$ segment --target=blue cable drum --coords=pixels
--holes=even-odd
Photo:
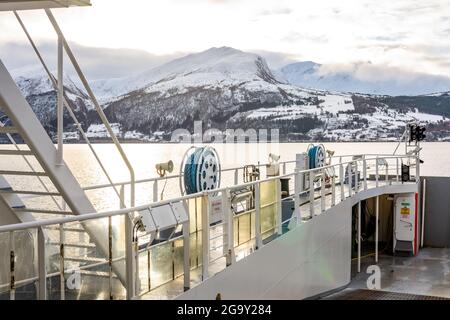
[[[323,145],[322,144],[316,145],[312,145],[312,144],[308,147],[309,167],[311,169],[312,169],[324,166],[325,162],[325,149]]]
[[[210,147],[201,147],[193,149],[195,150],[191,153],[186,155],[184,160],[184,166],[182,163],[184,190],[186,194],[191,194],[209,190],[213,190],[219,187],[220,183],[220,162],[216,151]]]

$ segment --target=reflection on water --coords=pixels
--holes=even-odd
[[[282,143],[278,144],[214,144],[221,159],[222,169],[247,164],[265,163],[270,152],[281,155],[281,161],[294,160],[297,153],[306,151],[308,143]],[[173,174],[179,173],[179,166],[185,152],[190,146],[186,144],[123,144],[124,149],[134,168],[137,179],[142,179],[157,176],[155,168],[156,163],[172,160],[175,166]],[[87,146],[83,144],[73,144],[65,145],[64,152],[65,160],[82,186],[89,186],[98,184],[109,183]],[[436,143],[423,143],[422,158],[425,162],[422,166],[421,174],[435,176],[450,176],[450,167],[447,162],[450,157],[450,143]],[[113,144],[94,144],[95,149],[114,182],[129,181],[129,173]],[[336,151],[335,155],[371,153],[382,153],[391,154],[396,147],[396,143],[381,142],[377,143],[325,143],[326,148]],[[94,204],[97,210],[104,210],[118,208],[119,204],[117,196],[111,188],[93,191],[88,191],[88,196]],[[153,201],[153,182],[136,185],[136,205],[143,204]],[[177,178],[165,182],[160,181],[158,187],[159,193],[164,188],[165,198],[179,196],[179,183]],[[17,188],[39,190],[43,189],[36,177],[31,177],[25,181],[23,177],[13,177],[13,183]],[[12,161],[7,156],[0,158],[0,166],[6,170],[26,169],[26,164],[16,160]],[[233,173],[231,172],[222,176],[222,185],[228,185],[233,184],[234,178]],[[28,199],[27,206],[31,203],[33,207],[37,207],[41,199]],[[129,201],[129,187],[125,191],[126,200]],[[56,210],[54,202],[48,201],[49,206]],[[35,160],[32,165],[37,169],[41,169]],[[46,182],[53,191],[50,181]],[[402,145],[399,151],[403,150]],[[243,179],[239,175],[239,180]]]

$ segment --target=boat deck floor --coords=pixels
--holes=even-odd
[[[361,269],[361,273],[355,273],[351,282],[347,288],[341,291],[325,297],[325,299],[347,299],[352,300],[357,299],[368,300],[366,299],[384,300],[399,299],[397,300],[413,299],[424,300],[450,298],[450,249],[446,248],[422,248],[416,257],[395,256],[386,254],[380,255],[378,265],[380,267],[381,277],[380,290],[367,290],[367,280],[370,275],[366,273],[367,267],[376,263],[373,257],[367,258],[362,261]]]

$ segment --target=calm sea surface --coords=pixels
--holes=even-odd
[[[295,160],[295,154],[306,151],[308,143],[284,143],[280,144],[213,144],[221,157],[222,168],[227,168],[249,164],[266,163],[270,152],[281,155],[280,161]],[[124,149],[135,169],[136,179],[143,179],[157,176],[155,169],[156,163],[172,160],[175,165],[174,174],[178,173],[183,156],[190,145],[184,144],[123,144]],[[64,159],[82,186],[89,186],[108,182],[87,145],[81,144],[64,145]],[[423,149],[420,156],[425,161],[421,168],[421,174],[431,176],[450,176],[450,143],[431,142],[422,144]],[[129,173],[113,144],[94,144],[95,149],[114,182],[120,182],[129,180]],[[335,151],[335,156],[343,155],[371,153],[386,154],[392,154],[397,144],[393,143],[379,142],[381,143],[325,143],[325,148]],[[99,191],[88,191],[89,196],[98,210],[117,208],[117,196],[111,188]],[[137,186],[136,193],[136,205],[152,202],[153,197],[153,183],[145,183]],[[158,186],[159,193],[164,189],[166,198],[179,195],[179,179],[170,179],[166,184],[161,181]],[[26,165],[22,163],[9,161],[2,158],[0,164],[5,170],[25,169]],[[233,184],[233,173],[223,174],[222,185]],[[25,189],[40,189],[36,182],[25,186],[22,181],[17,182]],[[404,146],[402,145],[397,153],[404,152]],[[129,196],[129,189],[124,193]]]

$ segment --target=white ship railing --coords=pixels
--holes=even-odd
[[[8,283],[0,284],[0,290],[10,289],[10,299],[15,299],[17,286],[31,283],[44,284],[48,278],[59,276],[63,284],[59,298],[64,300],[64,284],[69,270],[64,265],[65,227],[73,223],[84,223],[101,219],[108,219],[110,227],[114,217],[129,217],[136,212],[182,201],[203,201],[209,207],[211,196],[221,194],[223,202],[222,222],[211,226],[209,220],[210,214],[209,209],[201,212],[201,227],[190,230],[193,220],[183,224],[183,234],[167,242],[136,249],[132,257],[127,255],[112,257],[111,249],[108,257],[80,266],[80,270],[86,270],[102,266],[109,266],[109,297],[113,296],[112,280],[114,275],[111,267],[113,263],[125,263],[127,272],[133,271],[133,275],[127,275],[127,279],[140,279],[140,263],[143,254],[150,256],[150,251],[168,243],[174,246],[175,241],[182,242],[182,270],[175,272],[175,258],[172,252],[173,275],[168,279],[164,279],[155,284],[151,284],[150,259],[148,263],[148,286],[140,290],[133,290],[140,287],[127,283],[127,296],[134,297],[142,296],[182,276],[184,289],[188,290],[191,286],[191,271],[200,270],[200,282],[206,280],[211,274],[210,266],[220,260],[226,261],[220,265],[220,271],[265,245],[264,241],[268,242],[285,232],[285,226],[289,229],[298,224],[307,222],[336,204],[364,190],[403,182],[400,175],[400,164],[404,161],[416,168],[415,183],[420,182],[419,171],[420,161],[417,156],[409,155],[385,156],[387,155],[373,156],[359,155],[354,159],[314,169],[282,173],[277,176],[246,183],[223,187],[210,191],[182,196],[133,207],[110,211],[10,225],[0,226],[0,236],[7,234],[9,238],[9,250],[12,264]],[[24,230],[39,235],[39,229],[53,227],[60,232],[60,270],[46,274],[46,245],[44,237],[38,236],[35,244],[38,258],[38,275],[24,279],[18,279],[14,273],[15,249],[14,234]],[[252,187],[255,195],[255,207],[239,215],[234,213],[226,197],[231,191],[246,187]],[[281,178],[293,178],[294,182],[293,194],[295,207],[292,217],[287,220],[282,220],[281,205]],[[249,215],[251,221],[249,238],[245,242],[236,244],[234,234],[240,235],[239,223],[234,223],[245,215]],[[264,183],[276,182],[276,201],[261,205],[261,191]],[[262,210],[272,205],[273,221],[264,231],[262,227]],[[225,240],[216,247],[211,245],[211,236],[218,228],[226,229],[221,236]],[[198,237],[200,232],[203,245],[200,251],[190,252],[190,242],[193,235]],[[114,242],[110,231],[109,246],[118,245],[131,246],[132,239],[125,237],[122,243]],[[191,267],[190,254],[196,255],[202,261]],[[211,257],[211,252],[221,247],[223,251],[216,257]],[[302,186],[305,177],[314,177],[308,181],[316,181],[306,186]],[[241,168],[231,168],[227,171],[238,172]],[[154,182],[158,179],[146,179],[141,182]],[[359,247],[358,254],[359,266],[361,257]],[[251,246],[250,251],[245,251],[245,246]],[[356,167],[356,174],[350,169]],[[350,186],[355,180],[355,188]],[[345,184],[346,178],[350,185]]]

